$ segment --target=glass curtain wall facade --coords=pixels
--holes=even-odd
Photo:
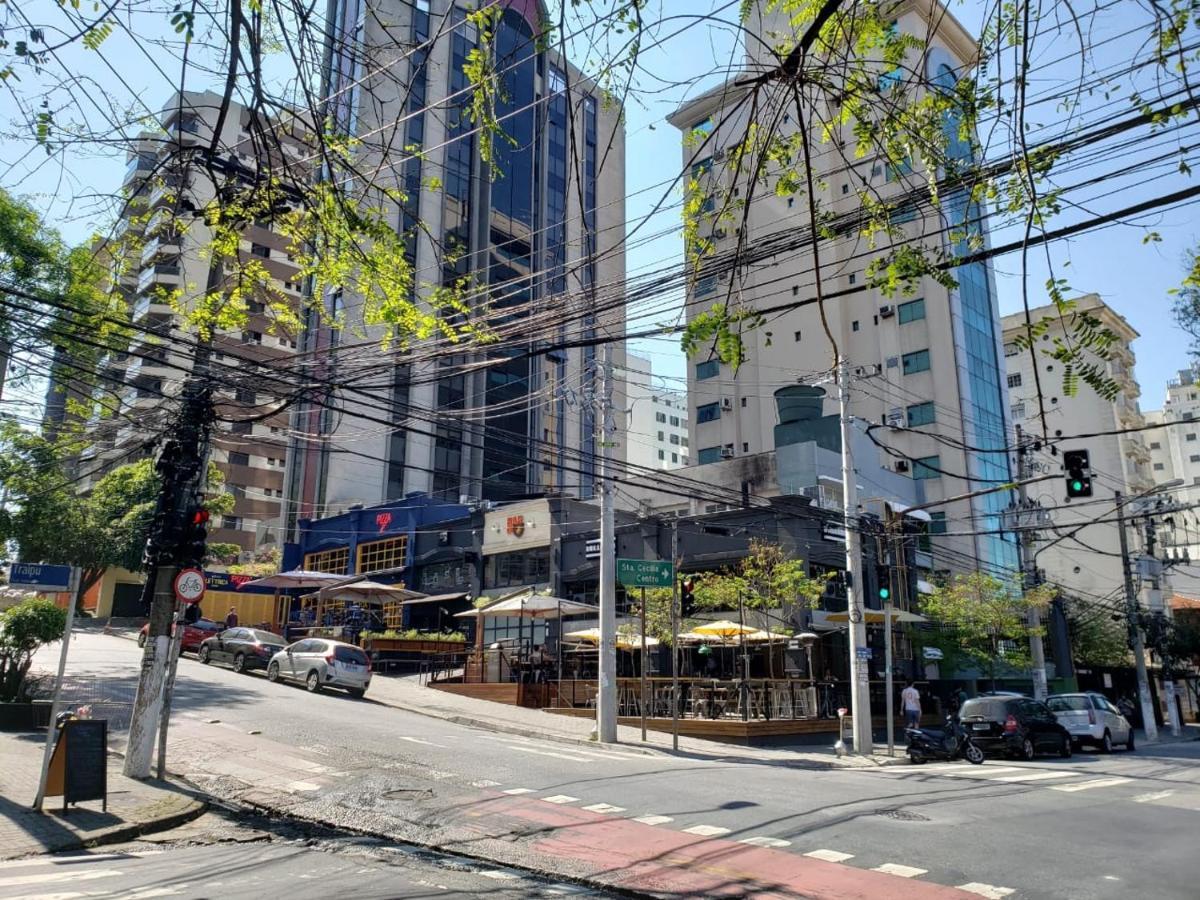
[[[979,481],[973,487],[1007,483],[1012,477],[1009,456],[1003,449],[1008,445],[1006,419],[1007,390],[1000,382],[1000,361],[997,350],[997,336],[989,274],[985,263],[976,262],[956,267],[954,276],[958,283],[959,310],[965,346],[965,363],[970,411],[963,421],[972,423],[970,443],[981,449],[967,452],[970,473]],[[984,515],[978,522],[979,531],[995,532],[981,536],[983,555],[994,567],[1015,572],[1018,566],[1016,546],[1010,535],[1000,534],[1002,513],[1010,501],[1005,491],[997,491],[977,499]],[[983,210],[971,202],[967,190],[950,193],[945,202],[954,252],[967,256],[971,251],[968,242],[969,235],[985,233],[986,225]],[[945,124],[951,159],[967,164],[973,160],[971,143],[960,139],[958,118],[950,116]],[[945,90],[952,90],[958,78],[950,67],[943,64],[938,69],[936,83]]]
[[[596,280],[596,182],[598,161],[597,130],[597,110],[595,98],[586,96],[583,103],[584,140],[582,182],[583,206],[583,246],[584,262],[581,268],[583,293],[587,309],[583,322],[583,338],[588,339],[595,338]],[[597,383],[596,348],[593,344],[583,347],[583,394],[585,401],[582,413],[580,442],[583,452],[581,463],[580,499],[591,499],[595,492],[595,459],[598,425],[593,412],[595,407],[587,402],[587,398],[599,399],[596,394]]]
[[[552,297],[563,295],[566,289],[568,158],[570,134],[569,100],[566,75],[559,67],[552,65],[548,67],[548,93],[546,105],[546,128],[547,142],[545,192],[546,197],[545,256],[545,296]],[[564,486],[563,449],[566,443],[565,399],[562,395],[567,371],[566,356],[560,352],[551,357],[555,363],[557,392],[554,401],[556,411],[555,440],[559,465],[555,474],[555,481],[560,489]],[[558,333],[559,342],[565,341],[566,329],[560,326]]]

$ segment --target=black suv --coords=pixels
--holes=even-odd
[[[1031,761],[1039,753],[1055,753],[1064,758],[1071,757],[1072,745],[1070,733],[1057,720],[1054,714],[1045,704],[1025,696],[978,696],[966,701],[959,712],[960,720],[976,744],[987,753],[1006,753]]]

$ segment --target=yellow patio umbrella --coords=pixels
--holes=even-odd
[[[600,628],[590,628],[564,634],[564,638],[599,645],[600,641]],[[619,649],[628,650],[641,650],[641,636],[618,632],[616,639],[616,645]],[[647,649],[658,646],[659,641],[647,635],[646,643]]]
[[[692,633],[706,636],[726,638],[752,634],[759,630],[752,627],[740,625],[729,620],[719,620],[719,621],[703,623],[694,627]]]

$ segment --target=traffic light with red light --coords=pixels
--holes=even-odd
[[[179,562],[184,565],[202,567],[207,551],[208,524],[210,519],[210,514],[208,510],[202,507],[194,507],[189,516],[185,526],[183,539],[180,544]]]
[[[680,618],[687,618],[693,615],[695,611],[694,580],[690,577],[685,577],[680,580]]]

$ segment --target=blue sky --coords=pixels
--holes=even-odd
[[[727,18],[738,4],[724,0],[663,0],[661,15],[678,17],[645,36],[638,85],[641,100],[627,105],[627,229],[636,231],[629,244],[626,267],[631,275],[681,262],[682,246],[678,231],[678,189],[667,198],[668,209],[651,214],[664,192],[661,182],[676,175],[681,157],[679,135],[664,119],[679,103],[721,79],[722,69],[737,60],[732,29],[703,24],[684,29],[699,8],[719,10]],[[1159,406],[1167,379],[1187,362],[1187,341],[1171,320],[1169,291],[1181,278],[1184,253],[1198,237],[1189,208],[1183,209],[1088,233],[1051,247],[1051,259],[1077,292],[1096,291],[1142,334],[1135,347],[1145,410]],[[125,168],[124,157],[75,151],[63,165],[22,141],[0,140],[1,183],[10,190],[31,196],[70,240],[83,240],[99,223],[88,194],[107,191],[119,184]],[[158,108],[170,91],[165,76],[128,34],[116,33],[103,47],[110,58],[122,60],[121,74],[129,87],[116,90],[114,76],[83,51],[69,62],[114,91],[131,109]],[[656,374],[682,379],[686,364],[672,339],[639,342],[634,351],[651,357]],[[1011,255],[995,261],[1002,314],[1020,309],[1019,261]],[[1135,176],[1089,192],[1097,212],[1118,208],[1141,198]],[[1033,304],[1044,304],[1045,256],[1034,252],[1029,285]],[[976,4],[969,2],[953,8],[968,29],[977,30]],[[1191,181],[1181,177],[1154,185],[1154,194],[1175,189]],[[1129,51],[1118,41],[1104,51],[1113,60],[1128,59]],[[1098,33],[1122,23],[1120,9],[1113,19],[1097,21]],[[1149,229],[1161,234],[1162,242],[1144,244],[1141,238]],[[675,321],[671,310],[663,310],[653,321]],[[1057,73],[1051,70],[1038,86],[1052,84]],[[994,243],[1012,239],[1010,233],[993,234]],[[1066,210],[1063,223],[1086,213]],[[188,87],[206,87],[202,81],[193,80]],[[661,14],[653,7],[647,14],[653,18]]]

